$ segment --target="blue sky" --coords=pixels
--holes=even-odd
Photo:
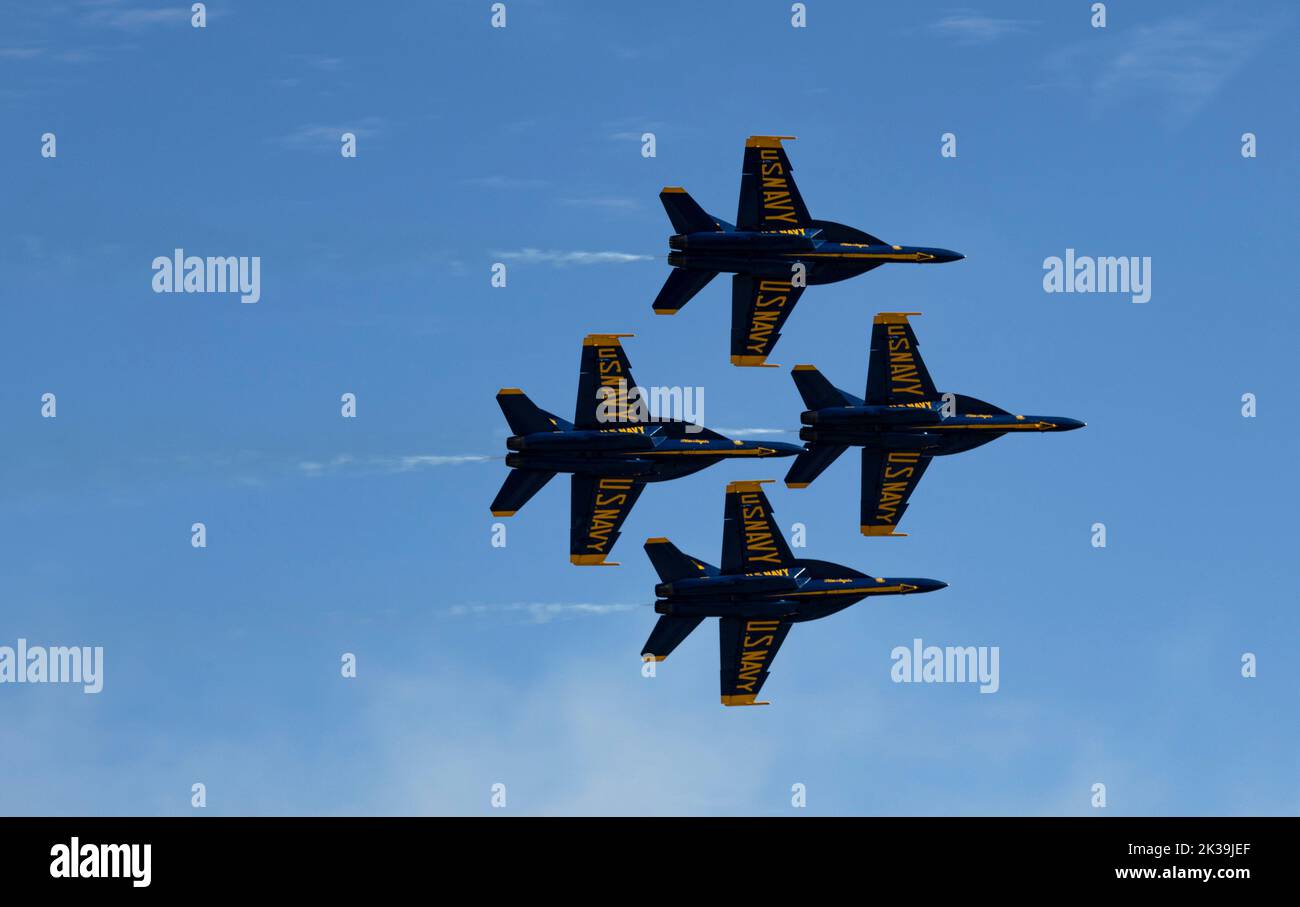
[[[209,814],[489,813],[489,786],[506,783],[509,813],[872,814],[1294,814],[1300,807],[1296,689],[1294,346],[1300,324],[1293,301],[1297,150],[1295,14],[1288,4],[1111,4],[1107,29],[1091,29],[1086,4],[872,5],[811,1],[807,29],[791,29],[788,2],[629,4],[508,2],[508,28],[490,29],[487,2],[396,5],[211,3],[207,29],[191,29],[185,4],[106,2],[0,5],[3,333],[0,367],[0,642],[105,647],[104,692],[55,685],[0,685],[0,813],[189,814],[192,783],[207,785]],[[958,249],[967,260],[935,268],[892,267],[805,294],[772,361],[813,363],[853,393],[863,386],[872,313],[919,310],[916,329],[937,384],[1020,412],[1074,415],[1089,426],[1071,434],[1012,438],[933,464],[907,515],[909,539],[866,539],[857,534],[857,465],[847,456],[806,491],[771,491],[779,521],[808,526],[808,554],[880,574],[934,576],[951,585],[937,594],[862,605],[791,632],[765,689],[768,709],[719,707],[716,630],[702,626],[650,680],[639,675],[655,577],[638,543],[657,534],[716,564],[726,480],[782,477],[786,462],[728,463],[647,491],[626,525],[615,569],[577,569],[566,562],[567,489],[557,480],[508,523],[508,547],[491,548],[488,505],[506,472],[497,387],[522,386],[540,406],[569,414],[583,334],[621,330],[639,381],[704,387],[711,428],[792,428],[802,407],[787,370],[738,370],[727,363],[728,290],[717,281],[672,319],[651,316],[669,227],[655,193],[682,184],[710,211],[733,219],[745,136],[796,134],[788,149],[811,212],[902,243]],[[150,262],[179,246],[194,254],[261,256],[262,299],[152,293]],[[889,651],[918,637],[928,644],[1000,646],[1002,689],[891,683]],[[1043,293],[1043,260],[1065,252],[1151,257],[1153,297]],[[629,261],[564,264],[572,252],[618,252]],[[342,393],[358,394],[359,418],[339,418]],[[357,653],[359,677],[340,678],[340,653]],[[355,160],[337,153],[342,131],[359,136]],[[509,263],[508,287],[491,288],[489,267]],[[1259,677],[1240,677],[1241,653],[1258,655]],[[190,547],[192,522],[208,525],[208,548]],[[807,810],[790,808],[792,784],[808,786]],[[1258,158],[1241,157],[1242,132],[1258,135]],[[39,417],[45,392],[58,394],[58,418]],[[58,158],[40,157],[42,133],[56,133]],[[1241,394],[1258,395],[1258,418],[1241,417]],[[957,158],[939,156],[942,133],[957,135]],[[1095,782],[1107,784],[1106,810],[1089,806]],[[1107,548],[1089,544],[1096,521],[1107,524]],[[640,156],[645,131],[657,135],[657,157]]]

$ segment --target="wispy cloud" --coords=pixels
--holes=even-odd
[[[0,47],[0,60],[28,60],[38,58],[44,53],[44,49],[40,47],[30,46],[24,47]]]
[[[492,254],[497,258],[528,264],[550,264],[560,267],[571,265],[613,264],[653,260],[654,256],[643,255],[614,251],[570,251],[540,250],[533,247],[512,251],[497,251]]]
[[[158,25],[187,23],[192,15],[189,3],[158,7],[144,6],[135,6],[116,0],[98,0],[92,3],[85,3],[86,11],[80,18],[81,24],[88,26],[97,26],[134,31]]]
[[[632,611],[648,607],[643,604],[574,603],[536,602],[516,602],[499,604],[457,604],[447,610],[448,615],[455,616],[499,614],[526,616],[531,623],[547,623],[555,619],[565,619],[579,617],[602,616]]]
[[[298,469],[304,474],[312,477],[338,473],[347,470],[372,473],[381,472],[396,473],[413,471],[419,469],[486,461],[494,459],[486,455],[421,455],[356,457],[346,454],[341,454],[329,459],[298,462]]]
[[[548,186],[548,181],[541,179],[512,177],[501,175],[490,175],[488,176],[471,177],[459,181],[464,185],[497,190],[533,189]]]
[[[340,145],[341,136],[349,131],[359,139],[375,137],[383,131],[385,121],[378,117],[367,116],[349,125],[327,125],[315,124],[305,125],[290,133],[274,138],[274,142],[285,147],[337,152]]]
[[[1193,16],[1182,16],[1124,30],[1108,41],[1079,43],[1060,52],[1048,61],[1063,83],[1075,83],[1091,96],[1094,112],[1100,114],[1119,104],[1148,104],[1163,112],[1169,124],[1178,125],[1191,119],[1257,51],[1270,34],[1281,30],[1281,23],[1245,22],[1226,13],[1203,13]],[[1080,73],[1092,73],[1090,80],[1080,82]]]
[[[768,435],[787,434],[792,432],[788,429],[772,428],[750,427],[732,428],[726,427],[719,427],[715,430],[720,433],[732,437],[751,437]]]
[[[0,47],[0,61],[24,62],[28,61],[79,64],[95,63],[103,61],[116,54],[134,51],[136,46],[130,43],[111,45],[94,45],[55,51],[38,44],[19,46],[8,46]]]
[[[338,71],[344,67],[344,60],[339,57],[321,54],[292,54],[291,59],[309,68],[321,71],[330,72]]]
[[[569,198],[561,198],[560,203],[565,206],[587,208],[596,208],[614,211],[629,211],[638,209],[642,206],[637,200],[625,197],[607,196],[599,197]]]
[[[1024,31],[1036,23],[1030,20],[1004,19],[996,18],[969,11],[959,11],[944,17],[931,25],[931,29],[962,44],[985,44],[993,42],[1007,35]]]
[[[653,120],[646,117],[633,116],[620,118],[606,123],[603,128],[610,131],[605,134],[611,141],[631,141],[640,142],[645,133],[657,133],[664,125],[661,121]]]

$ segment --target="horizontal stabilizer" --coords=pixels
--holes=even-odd
[[[792,488],[805,488],[846,450],[846,445],[832,444],[809,444],[796,458],[785,478],[786,486]]]
[[[665,187],[660,194],[660,199],[671,222],[676,234],[688,234],[702,232],[717,232],[721,229],[717,221],[703,210],[693,198],[681,187]]]
[[[705,618],[698,616],[662,615],[659,619],[643,647],[642,656],[643,660],[663,661]]]
[[[652,308],[656,314],[667,315],[674,314],[683,307],[716,276],[717,272],[674,267],[653,303]]]
[[[792,378],[808,410],[818,410],[830,407],[840,407],[860,403],[857,399],[834,387],[813,365],[796,365],[792,371]]]
[[[662,582],[669,583],[682,579],[718,575],[717,568],[683,553],[672,543],[664,538],[651,538],[644,545],[647,554]]]
[[[554,472],[539,470],[512,469],[508,475],[491,506],[492,515],[500,517],[513,515],[554,476]]]
[[[519,388],[503,388],[496,394],[496,399],[507,421],[513,435],[522,436],[540,432],[549,432],[561,430],[563,420],[539,408]]]

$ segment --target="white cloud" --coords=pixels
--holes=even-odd
[[[161,7],[137,7],[111,0],[106,1],[87,5],[93,7],[81,17],[81,24],[89,26],[101,26],[131,31],[138,30],[161,24],[188,22],[191,16],[190,3]]]
[[[533,247],[512,251],[497,251],[492,254],[496,257],[528,264],[548,263],[556,266],[622,263],[653,260],[653,256],[613,251],[570,251],[540,250]]]
[[[963,44],[984,44],[993,42],[1006,35],[1023,31],[1035,23],[1029,20],[999,19],[967,11],[961,11],[947,16],[932,24],[932,29]]]
[[[484,176],[467,178],[461,181],[461,184],[496,190],[536,189],[548,185],[547,180],[539,179],[510,177],[503,175]]]
[[[362,472],[408,472],[418,469],[486,461],[494,458],[486,455],[430,455],[376,456],[357,458],[347,454],[342,454],[328,460],[302,461],[298,464],[299,471],[310,476],[318,476],[335,473],[347,469],[352,469]]]
[[[287,147],[337,152],[340,146],[341,136],[348,131],[359,138],[372,138],[383,131],[384,121],[380,118],[371,116],[362,118],[353,123],[345,125],[321,125],[317,124],[305,125],[290,133],[277,137],[273,141]]]
[[[748,437],[769,435],[786,434],[792,433],[790,429],[747,427],[734,428],[728,427],[719,427],[715,429],[720,433],[732,437]]]
[[[1225,83],[1250,59],[1271,33],[1280,29],[1278,23],[1243,22],[1237,17],[1218,22],[1208,14],[1169,18],[1150,25],[1135,26],[1118,33],[1106,42],[1081,42],[1056,54],[1048,63],[1062,81],[1080,83],[1080,73],[1093,74],[1081,87],[1091,96],[1095,112],[1100,113],[1120,104],[1142,103],[1163,112],[1166,120],[1175,126],[1190,119],[1219,92]]]
[[[446,612],[453,616],[500,614],[524,614],[534,623],[547,623],[554,619],[590,616],[604,616],[646,608],[646,605],[629,604],[534,602],[516,602],[496,604],[475,603],[454,605]]]

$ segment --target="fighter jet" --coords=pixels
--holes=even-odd
[[[699,425],[679,420],[661,419],[648,413],[645,396],[635,382],[620,339],[631,334],[590,334],[583,341],[576,410],[573,423],[540,409],[518,388],[501,388],[496,397],[513,434],[507,441],[506,465],[512,468],[490,508],[495,517],[511,517],[558,472],[571,473],[570,559],[574,565],[618,565],[606,560],[620,534],[620,528],[647,482],[663,481],[695,473],[725,458],[791,456],[800,452],[800,446],[786,443],[732,440]]]
[[[673,315],[720,272],[732,274],[731,362],[738,366],[764,366],[805,286],[838,282],[890,262],[939,263],[960,260],[965,256],[945,249],[893,245],[863,231],[833,222],[812,219],[793,179],[792,169],[781,143],[792,136],[752,136],[746,140],[737,219],[735,226],[707,213],[681,187],[666,187],[659,194],[675,232],[669,239],[671,274],[652,305],[656,314]]]
[[[644,547],[662,582],[655,586],[655,611],[661,614],[642,651],[643,660],[663,661],[706,617],[719,617],[721,702],[725,706],[768,705],[756,698],[768,676],[773,660],[793,624],[828,616],[868,597],[937,591],[947,583],[925,578],[876,578],[831,562],[794,558],[774,519],[774,514],[759,481],[731,482],[726,489],[721,568],[684,554],[665,538],[650,538]]]
[[[903,536],[896,530],[912,494],[933,457],[968,451],[1009,433],[1069,431],[1086,425],[1072,418],[1016,415],[970,396],[938,393],[923,361],[908,316],[921,313],[879,313],[874,319],[865,400],[835,388],[811,365],[795,365],[791,375],[808,409],[801,414],[800,438],[807,443],[784,479],[789,488],[805,488],[850,445],[862,447],[861,533],[868,536]]]

